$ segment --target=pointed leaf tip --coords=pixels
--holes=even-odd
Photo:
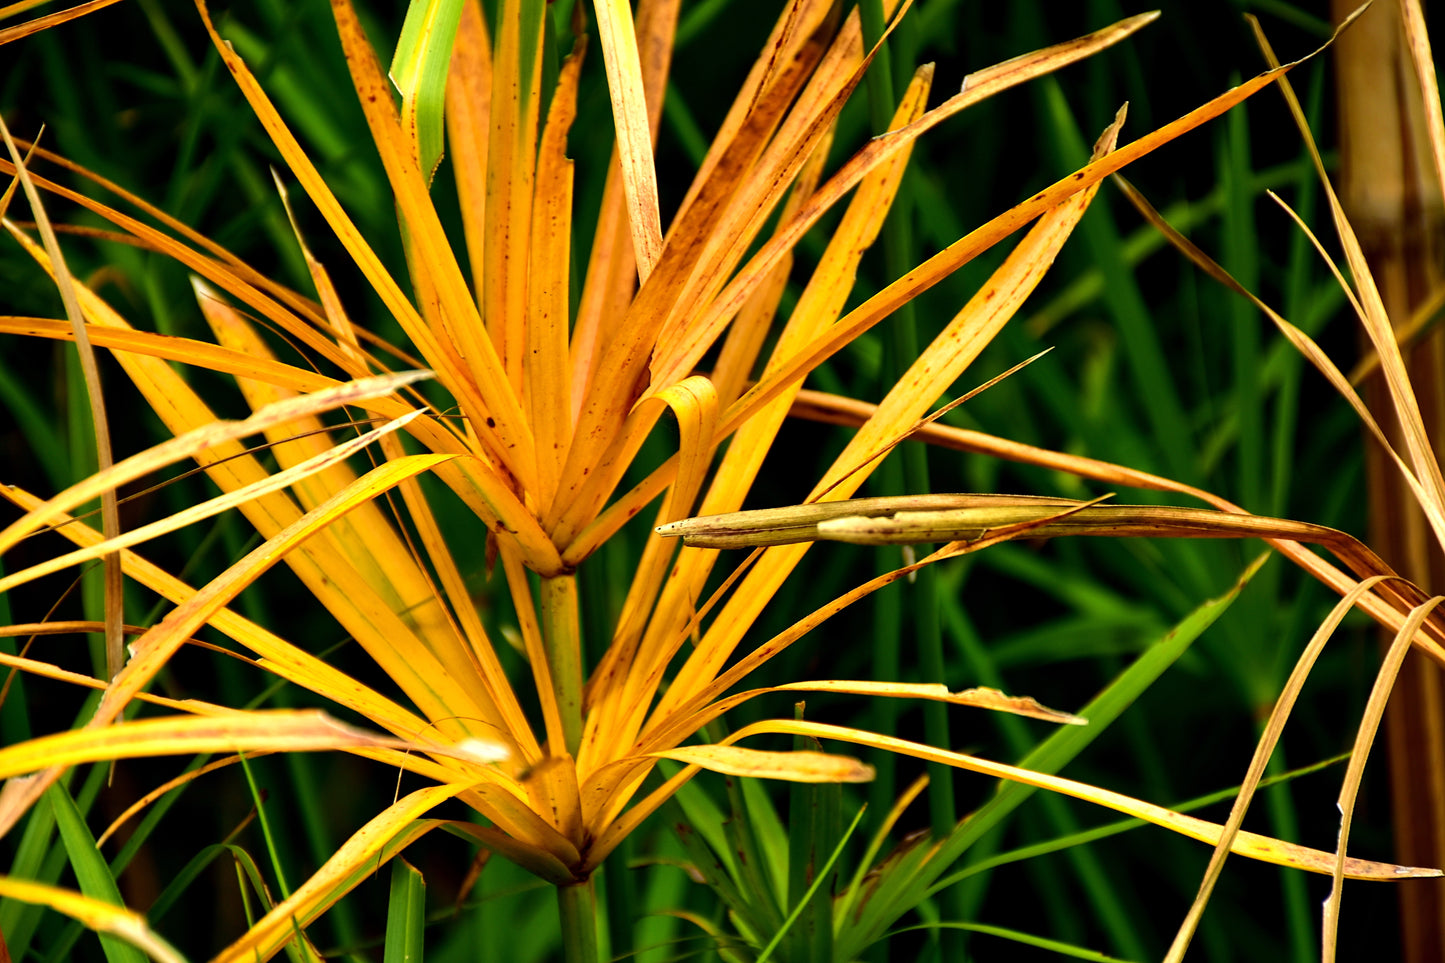
[[[767,778],[809,783],[871,782],[875,776],[875,768],[852,757],[812,751],[763,751],[728,745],[701,745],[680,747],[651,754],[728,775]]]

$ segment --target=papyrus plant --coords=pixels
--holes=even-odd
[[[434,386],[384,374],[395,365],[301,241],[315,297],[289,290],[135,196],[119,192],[125,210],[56,184],[43,169],[64,159],[12,139],[2,170],[23,186],[41,236],[8,221],[9,233],[64,292],[69,318],[0,318],[4,335],[64,339],[110,352],[176,439],[49,498],[8,488],[23,515],[0,535],[0,552],[51,526],[80,551],[4,577],[0,589],[12,590],[55,568],[102,557],[175,608],[142,631],[110,681],[62,676],[105,691],[86,727],[0,750],[0,828],[9,829],[70,764],[140,754],[340,748],[422,776],[435,784],[399,797],[217,959],[269,957],[357,883],[441,821],[424,817],[455,796],[481,818],[449,826],[557,886],[569,959],[597,956],[591,876],[603,860],[699,769],[807,781],[867,780],[869,768],[848,756],[742,748],[737,741],[768,732],[852,739],[1091,799],[1179,829],[1178,815],[1101,789],[850,728],[786,721],[753,725],[712,746],[693,741],[711,719],[766,690],[732,691],[758,668],[871,587],[866,585],[737,658],[745,636],[809,548],[806,542],[768,547],[728,581],[733,592],[703,598],[718,552],[649,537],[602,659],[584,663],[576,568],[640,511],[660,525],[740,508],[807,374],[918,294],[1027,226],[1000,266],[876,406],[868,406],[850,443],[814,485],[812,501],[844,500],[955,383],[1038,283],[1107,175],[1264,88],[1287,68],[1264,73],[1157,131],[1120,144],[1125,112],[1101,135],[1089,163],[985,223],[845,314],[859,260],[879,232],[913,142],[934,125],[998,92],[1096,53],[1149,23],[1146,14],[967,75],[959,92],[927,110],[934,68],[919,68],[896,108],[891,129],[830,170],[833,124],[870,65],[858,12],[816,0],[788,2],[674,216],[662,222],[653,156],[678,4],[600,0],[593,9],[618,143],[592,238],[577,240],[567,135],[574,121],[585,45],[542,0],[504,0],[490,27],[476,2],[414,6],[388,77],[348,0],[331,5],[347,66],[395,201],[407,276],[393,276],[354,224],[241,57],[198,3],[216,50],[286,163],[280,180],[301,188],[409,342],[396,347],[432,372]],[[78,204],[189,269],[213,343],[139,331],[70,274],[44,214],[47,195]],[[146,694],[155,673],[204,624],[232,638],[263,668],[368,720],[384,737],[335,725],[313,713],[261,713]],[[227,606],[264,572],[282,560],[391,680],[391,692],[369,687]],[[178,458],[194,458],[223,493],[217,502],[136,532],[100,531],[70,513],[92,497]],[[199,589],[156,567],[129,546],[234,504],[264,542]],[[455,540],[487,538],[518,617],[527,671],[508,675],[453,554]],[[1078,722],[1021,697],[932,686],[802,679],[782,688],[935,699]],[[174,363],[231,377],[254,417],[240,423],[219,422]],[[840,215],[788,316],[778,311],[796,243],[830,210]],[[677,422],[678,450],[625,492],[619,486],[663,416]],[[444,531],[416,476],[431,472],[476,516],[473,532]],[[1224,842],[1253,856],[1329,869],[1328,855],[1243,835]],[[350,442],[321,415],[340,404],[383,426]],[[305,348],[320,371],[277,359],[254,317]],[[271,473],[238,439],[261,432],[283,473]],[[454,200],[431,181],[444,141],[458,190]],[[465,250],[452,246],[438,209],[458,203]],[[139,699],[174,712],[165,722],[124,720]],[[347,457],[374,441],[380,464],[359,475]],[[671,780],[644,785],[664,758],[686,764]],[[107,631],[118,640],[125,616],[112,593]],[[1397,867],[1358,863],[1352,872],[1395,879]],[[1190,834],[1219,843],[1221,827],[1192,821]],[[373,500],[395,488],[403,522]],[[573,310],[573,254],[587,269]],[[10,658],[12,666],[57,675],[44,661]],[[554,72],[546,55],[558,45],[571,48]]]

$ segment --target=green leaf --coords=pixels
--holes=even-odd
[[[983,924],[941,922],[921,926],[909,927],[893,932],[901,933],[919,929],[939,929],[960,930],[988,934],[1071,958],[1085,960],[1094,963],[1126,963],[1119,958],[1088,949],[1007,928]]]
[[[833,868],[857,827],[866,809],[866,805],[860,807],[848,828],[842,834],[827,860],[815,873],[811,884],[798,901],[779,929],[757,959],[756,963],[765,963],[790,928],[819,895],[827,900],[830,896],[826,891],[820,892],[823,882],[832,878]],[[831,938],[827,945],[831,951]],[[815,951],[818,944],[812,944]],[[831,931],[827,935],[831,937]]]
[[[430,180],[443,154],[445,96],[448,71],[462,8],[462,0],[411,0],[388,76],[402,95],[403,129],[415,129],[417,138],[418,162]]]
[[[392,860],[392,869],[384,953],[384,963],[420,963],[423,957],[425,922],[425,882],[420,872],[402,858]]]
[[[1102,692],[1078,713],[1090,721],[1090,725],[1060,727],[1018,763],[1021,767],[1048,774],[1056,773],[1088,746],[1190,647],[1228,608],[1269,556],[1263,555],[1250,565],[1226,594],[1203,603],[1141,655]],[[859,915],[843,921],[838,936],[840,958],[852,959],[865,947],[883,936],[887,926],[933,894],[935,881],[973,844],[993,829],[1036,791],[1033,787],[1007,781],[992,798],[959,824],[956,830],[942,842],[927,864],[905,875],[885,869],[873,884],[872,895]]]
[[[96,847],[95,840],[68,791],[61,782],[56,782],[46,793],[60,834],[81,892],[86,896],[118,906],[124,906],[124,902],[106,861]],[[146,963],[146,956],[139,950],[110,934],[98,934],[108,963]]]

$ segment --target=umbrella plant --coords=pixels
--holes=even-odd
[[[406,343],[386,344],[296,230],[312,291],[291,290],[146,201],[7,131],[10,211],[22,192],[35,226],[5,221],[10,236],[61,291],[66,318],[0,317],[3,336],[74,340],[83,358],[108,351],[172,436],[57,493],[3,492],[22,512],[0,535],[0,552],[47,528],[76,549],[0,577],[0,592],[97,558],[107,565],[108,680],[78,675],[37,659],[6,655],[6,664],[100,690],[97,706],[76,728],[0,749],[0,830],[8,830],[78,762],[169,754],[344,750],[427,780],[380,812],[216,958],[263,959],[287,946],[304,955],[306,926],[413,841],[442,825],[556,886],[568,960],[597,959],[594,874],[619,845],[700,770],[808,782],[867,781],[873,770],[855,758],[805,748],[779,752],[738,743],[776,732],[872,745],[1088,799],[1255,857],[1330,873],[1334,857],[1186,817],[1101,788],[857,728],[794,720],[755,723],[713,742],[702,736],[725,711],[768,691],[826,691],[980,706],[1072,725],[1087,720],[992,690],[822,678],[736,692],[752,673],[857,598],[930,562],[1031,532],[1264,536],[1300,557],[1296,540],[1323,537],[1365,576],[1384,570],[1366,550],[1326,529],[1218,513],[1184,515],[1014,500],[1012,511],[941,531],[935,516],[903,537],[951,545],[851,592],[762,643],[743,645],[827,522],[793,539],[768,538],[718,586],[719,549],[683,520],[741,510],[809,374],[919,295],[996,245],[1008,254],[876,404],[813,394],[806,402],[858,427],[807,497],[811,506],[847,501],[902,438],[946,438],[928,416],[1039,283],[1106,177],[1282,78],[1288,66],[1267,71],[1154,132],[1129,139],[1122,107],[1087,159],[850,308],[859,261],[883,230],[914,141],[965,108],[1119,44],[1155,18],[1145,13],[951,80],[960,90],[939,100],[932,65],[921,66],[886,114],[886,130],[834,164],[834,128],[908,4],[789,0],[671,217],[663,218],[655,156],[679,7],[677,0],[599,0],[589,9],[538,0],[502,0],[489,22],[477,0],[412,4],[388,71],[350,0],[332,2],[336,30],[395,208],[406,273],[395,274],[352,219],[226,31],[200,0],[196,9],[218,55],[283,159],[277,190],[315,209]],[[71,274],[46,209],[62,199],[110,222],[111,232],[183,264],[212,341],[142,331]],[[252,664],[365,720],[362,730],[312,711],[259,710],[150,693],[156,674],[204,625],[229,638]],[[232,600],[282,562],[387,677],[374,687],[232,609]],[[601,658],[585,658],[577,569],[640,513],[653,524]],[[195,587],[147,560],[138,545],[236,507],[262,541],[219,576]],[[602,56],[616,139],[599,208],[579,218],[568,148],[587,56]],[[194,460],[222,494],[133,530],[121,531],[111,492],[179,460]],[[485,539],[516,613],[522,669],[511,670],[456,558],[461,539]],[[8,879],[2,895],[47,904],[170,953],[133,918],[70,894]],[[218,420],[189,373],[227,377],[251,414]],[[168,614],[152,625],[126,625],[121,578],[169,602]],[[1410,591],[1373,582],[1350,596],[1398,625]],[[470,533],[440,522],[429,475],[470,511]],[[1166,481],[1064,458],[1062,468],[1153,488]],[[820,254],[805,273],[793,250],[819,224],[828,224]],[[675,423],[676,446],[660,459],[643,456],[659,422]],[[1353,861],[1337,870],[1373,879],[1407,874],[1401,867]],[[309,363],[283,360],[262,325],[299,346]],[[451,798],[471,808],[470,821],[430,815]],[[100,528],[75,513],[95,497],[107,498]],[[50,174],[66,168],[96,189],[77,192]],[[260,435],[275,467],[241,441]],[[88,378],[95,410],[104,413],[98,378]],[[781,296],[791,280],[801,292],[786,311]],[[455,193],[434,175],[450,164]]]

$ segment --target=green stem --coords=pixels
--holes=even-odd
[[[885,133],[889,127],[895,103],[893,89],[891,56],[887,44],[883,43],[878,48],[865,79],[867,89],[871,124],[876,133]],[[865,50],[870,50],[881,41],[886,24],[881,0],[867,0],[859,5]]]
[[[575,574],[541,579],[540,610],[543,643],[551,673],[555,699],[560,712],[567,753],[575,755],[580,745],[582,733],[582,711],[583,671],[577,585]]]
[[[589,878],[584,882],[557,887],[563,946],[563,958],[566,963],[597,963],[600,959],[597,925],[596,895],[593,881]]]

